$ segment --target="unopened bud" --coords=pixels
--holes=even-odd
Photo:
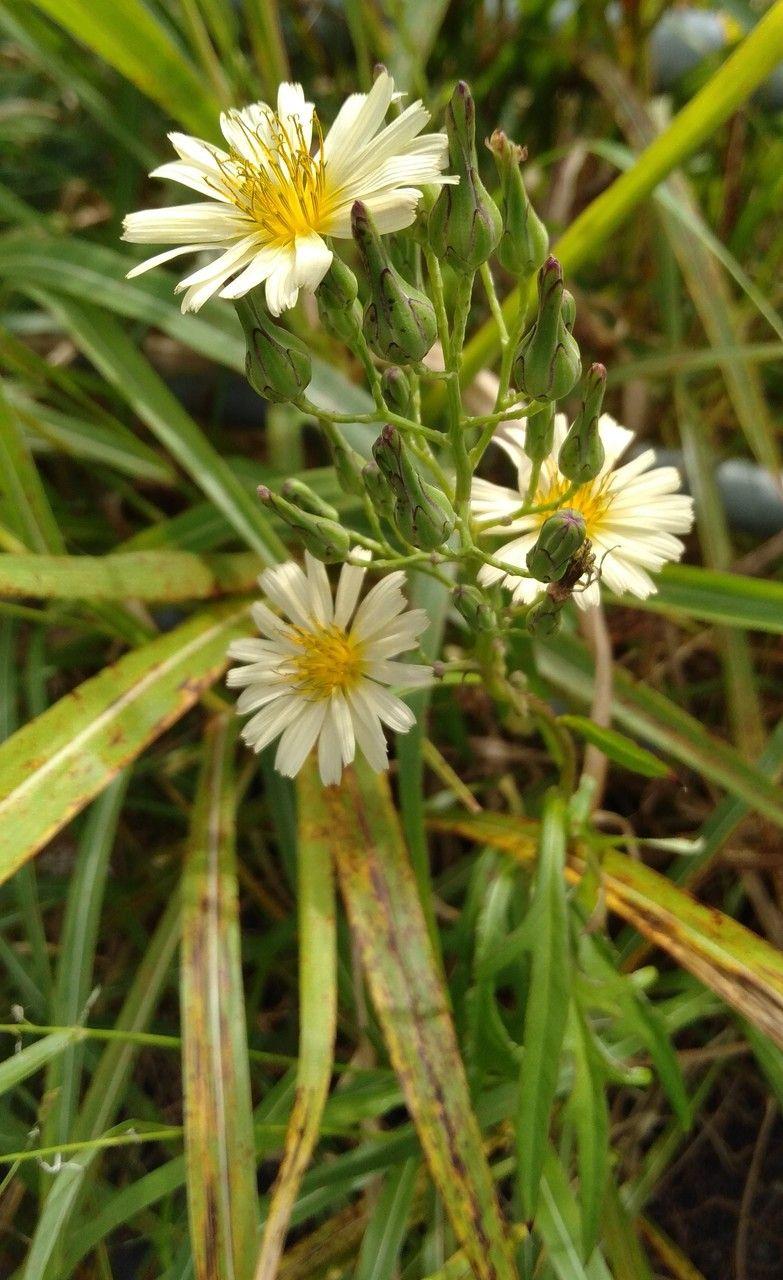
[[[525,454],[535,466],[541,464],[551,455],[554,441],[555,407],[553,402],[548,402],[542,409],[528,418],[525,431],[524,448]]]
[[[295,531],[305,548],[325,563],[335,563],[344,561],[350,548],[350,538],[346,529],[335,520],[308,512],[272,492],[267,486],[258,486],[258,495],[262,502],[268,505]]]
[[[529,573],[539,581],[547,583],[558,581],[565,573],[571,560],[585,540],[586,530],[584,518],[579,512],[570,508],[564,508],[548,518],[542,525],[535,545],[527,554],[526,562]]]
[[[352,229],[369,282],[370,298],[364,310],[363,321],[364,334],[371,349],[382,358],[398,364],[418,363],[432,347],[437,335],[437,323],[434,308],[425,294],[406,282],[394,267],[368,210],[361,202],[357,201],[352,208]]]
[[[384,401],[392,412],[404,417],[408,415],[411,405],[411,388],[408,380],[403,370],[398,366],[392,365],[385,369],[381,377],[381,388]]]
[[[328,443],[338,483],[343,492],[357,496],[361,496],[364,492],[364,486],[362,478],[362,470],[365,460],[359,453],[338,436],[330,437]]]
[[[444,184],[429,215],[428,230],[430,244],[435,254],[461,273],[473,273],[488,259],[498,244],[503,230],[500,212],[479,178],[475,139],[475,105],[467,84],[462,80],[457,86],[446,109],[445,120],[449,152],[449,172],[459,177],[458,184]]]
[[[362,478],[367,495],[374,509],[379,516],[392,520],[395,503],[392,491],[378,463],[373,460],[365,464],[362,470]]]
[[[576,316],[576,303],[573,295],[568,289],[563,290],[562,310],[561,312],[564,323],[570,334],[573,330]]]
[[[260,303],[250,293],[234,301],[243,328],[247,345],[245,371],[248,382],[259,395],[271,402],[282,403],[299,399],[311,381],[312,371],[310,355],[304,344],[287,330],[273,321]]]
[[[548,637],[554,634],[560,629],[562,618],[562,605],[547,594],[546,594],[529,609],[525,619],[527,628],[532,634],[542,637]]]
[[[496,130],[487,141],[487,146],[492,153],[497,167],[501,185],[501,209],[503,232],[497,250],[497,257],[502,266],[513,275],[522,278],[531,277],[540,267],[548,256],[549,238],[547,229],[536,213],[529,199],[520,167],[526,156],[526,151],[508,138],[502,130]]]
[[[497,614],[481,591],[474,586],[463,584],[452,589],[451,598],[454,606],[473,631],[479,633],[494,633],[497,629]]]
[[[348,266],[335,255],[328,271],[318,288],[316,294],[319,316],[324,327],[330,335],[345,343],[350,343],[354,339],[361,322],[359,309],[356,305],[358,294],[358,285],[355,276]]]
[[[401,435],[393,425],[387,424],[373,446],[373,455],[394,495],[394,520],[397,528],[407,542],[424,550],[436,550],[447,541],[456,524],[456,516],[448,498],[434,486],[424,481],[417,470]]]
[[[561,447],[558,458],[558,467],[562,475],[574,483],[583,484],[595,478],[600,472],[605,460],[605,449],[600,437],[599,421],[606,383],[606,369],[602,364],[596,363],[591,366],[586,379],[583,404]]]
[[[339,515],[336,509],[324,500],[309,486],[303,481],[295,476],[286,480],[281,487],[281,496],[300,509],[335,521],[339,519]]]
[[[581,362],[578,347],[563,318],[563,278],[560,263],[551,255],[538,273],[538,313],[532,326],[523,337],[514,360],[512,371],[516,388],[531,400],[558,400],[569,393],[581,373]]]

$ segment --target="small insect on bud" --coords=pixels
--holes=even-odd
[[[509,139],[503,131],[496,129],[486,143],[494,158],[501,184],[501,197],[500,208],[503,225],[503,233],[497,248],[497,259],[509,273],[520,278],[530,277],[539,269],[547,257],[549,248],[549,238],[547,229],[534,210],[527,193],[520,166],[526,158],[526,150]]]
[[[362,470],[362,478],[366,494],[377,514],[391,521],[393,516],[395,502],[393,493],[378,463],[373,460],[365,464]]]
[[[259,395],[271,402],[282,403],[298,400],[311,381],[312,371],[310,355],[303,343],[283,327],[273,322],[262,304],[256,301],[251,293],[235,300],[236,309],[244,331],[247,347],[245,371],[248,382]]]
[[[555,407],[553,402],[548,402],[543,408],[528,418],[525,433],[524,449],[527,456],[535,466],[539,466],[551,455],[554,441]]]
[[[477,633],[487,634],[495,632],[498,624],[496,611],[492,607],[482,592],[474,586],[462,584],[453,589],[451,595],[452,602],[459,613],[473,631]]]
[[[397,366],[392,365],[385,369],[381,377],[381,390],[386,404],[392,412],[401,416],[407,416],[411,406],[411,387],[403,370]]]
[[[527,554],[526,562],[529,573],[539,581],[547,583],[558,581],[565,574],[571,560],[585,540],[586,530],[584,518],[578,511],[565,507],[548,518],[541,527],[536,544]]]
[[[300,509],[335,521],[339,520],[339,514],[335,508],[324,500],[309,486],[299,478],[294,477],[286,480],[281,487],[281,496]]]
[[[558,400],[570,392],[581,373],[581,361],[577,344],[568,329],[563,316],[563,300],[564,294],[562,268],[556,258],[550,256],[538,272],[538,311],[534,323],[523,337],[514,359],[513,376],[515,385],[522,394],[533,400]]]
[[[606,383],[606,369],[602,364],[594,363],[588,372],[585,384],[583,404],[562,445],[558,457],[558,467],[562,475],[574,483],[583,484],[593,480],[600,472],[605,460],[605,450],[600,436],[599,421]]]
[[[540,637],[548,637],[555,634],[561,627],[563,605],[545,593],[542,598],[529,609],[525,620],[527,629],[533,634]]]
[[[306,511],[274,493],[266,486],[260,485],[257,491],[259,498],[273,509],[296,533],[305,548],[324,563],[336,563],[344,561],[350,548],[350,538],[346,529],[335,520]]]
[[[370,285],[370,299],[364,309],[363,320],[364,334],[371,349],[382,358],[398,364],[416,363],[423,359],[434,343],[437,335],[437,323],[434,308],[426,295],[409,284],[394,267],[368,210],[358,200],[352,207],[352,229]]]
[[[407,542],[424,550],[436,550],[447,541],[456,524],[456,515],[448,499],[434,486],[424,481],[419,474],[401,435],[393,425],[387,424],[373,446],[373,455],[394,495],[394,520],[396,527]]]
[[[467,274],[474,272],[490,257],[499,242],[503,228],[500,212],[479,178],[475,139],[475,105],[467,83],[461,81],[457,86],[446,109],[445,120],[449,153],[449,171],[460,178],[456,185],[444,184],[429,215],[428,230],[430,244],[436,255],[444,260],[456,271]]]
[[[363,457],[343,440],[339,436],[329,437],[328,444],[338,483],[343,492],[361,497],[364,492],[364,485],[362,477],[362,471],[365,461]]]
[[[350,268],[335,255],[327,273],[316,291],[316,298],[319,317],[324,328],[332,337],[348,345],[354,341],[357,333],[361,326],[361,310],[357,303],[358,293],[358,286],[356,278]]]

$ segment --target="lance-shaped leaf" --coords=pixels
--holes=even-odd
[[[244,605],[217,605],[122,657],[21,728],[0,746],[0,882],[6,879],[104,788],[120,770],[189,709],[226,668],[226,650],[230,640],[243,633]]]
[[[79,556],[5,553],[0,558],[0,595],[12,598],[37,597],[45,599],[125,600],[130,598],[147,601],[173,602],[208,598],[251,590],[264,563],[253,553],[229,553],[200,556],[187,551],[122,551],[106,556]]]
[[[477,1280],[513,1280],[515,1269],[506,1230],[502,1220],[460,1057],[446,991],[435,960],[415,883],[386,780],[361,765],[345,772],[342,786],[324,791],[330,816],[329,838],[348,915],[392,1063],[398,1075],[436,1185]]]
[[[756,630],[778,634],[783,633],[783,583],[768,579],[753,578],[736,573],[717,571],[696,566],[675,564],[666,566],[656,581],[657,591],[645,600],[628,597],[620,598],[623,604],[679,617],[694,617],[713,624]]]
[[[299,822],[298,869],[300,1040],[295,1099],[287,1132],[283,1158],[274,1187],[255,1274],[257,1280],[274,1280],[299,1186],[317,1139],[332,1070],[336,1024],[336,933],[334,887],[330,854],[329,813],[316,767],[311,760],[298,777]]]
[[[180,988],[183,1053],[185,1147],[191,1247],[197,1280],[247,1280],[252,1269],[258,1211],[253,1126],[242,981],[235,854],[235,817],[236,793],[233,762],[235,738],[227,715],[213,719],[206,733],[203,764],[196,795],[182,881],[183,892]]]
[[[783,956],[779,950],[715,908],[702,905],[682,889],[642,863],[614,850],[607,850],[602,859],[602,883],[608,907],[622,917],[783,1048]],[[433,829],[451,832],[507,852],[527,865],[535,859],[537,823],[503,814],[461,815],[430,820]],[[565,874],[574,884],[581,878],[585,865],[578,846],[571,848]]]

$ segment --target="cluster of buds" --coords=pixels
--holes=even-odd
[[[442,185],[430,208],[422,207],[407,237],[385,237],[362,200],[351,207],[354,268],[335,254],[315,294],[322,328],[361,361],[372,390],[375,412],[363,417],[378,424],[369,459],[350,444],[338,425],[349,417],[316,409],[305,397],[312,378],[311,356],[303,342],[270,317],[256,289],[236,303],[247,344],[246,373],[251,386],[268,401],[292,403],[321,421],[339,488],[365,509],[365,531],[347,529],[336,509],[300,480],[288,480],[278,493],[260,486],[258,496],[292,531],[305,548],[326,564],[344,561],[358,543],[387,563],[416,563],[433,573],[443,559],[462,563],[468,580],[452,590],[452,605],[475,638],[499,635],[513,611],[503,610],[497,592],[478,584],[482,552],[474,537],[470,512],[471,475],[483,449],[475,453],[478,421],[450,407],[450,424],[422,423],[420,407],[427,404],[428,378],[458,379],[461,355],[454,347],[464,334],[477,272],[492,283],[486,264],[493,258],[517,283],[521,300],[517,325],[511,329],[497,405],[527,417],[524,447],[532,468],[530,504],[535,483],[555,451],[556,403],[572,393],[582,374],[581,354],[573,333],[576,303],[564,286],[561,264],[550,254],[548,232],[530,202],[522,171],[528,153],[498,129],[486,141],[498,174],[494,197],[481,180],[476,142],[475,106],[467,84],[459,82],[445,110],[445,126],[451,182]],[[541,636],[554,632],[578,583],[593,574],[595,561],[582,514],[567,503],[544,520],[521,573],[541,584],[541,594],[526,615],[528,629]],[[602,365],[593,364],[585,377],[582,406],[557,453],[558,473],[575,489],[597,477],[605,460],[598,426],[607,375]],[[439,338],[447,365],[444,376],[430,371],[424,361]],[[450,317],[443,280],[456,290],[459,316]],[[536,304],[528,313],[527,297],[535,286]]]

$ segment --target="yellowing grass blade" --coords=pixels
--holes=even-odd
[[[209,725],[184,868],[180,988],[183,1053],[185,1148],[191,1245],[196,1280],[248,1280],[252,1267],[258,1213],[253,1128],[242,981],[234,843],[236,798],[233,761],[235,739],[228,716],[220,716]]]
[[[661,874],[622,853],[608,850],[602,860],[602,882],[607,905],[783,1048],[783,953],[716,908],[704,906]],[[481,814],[432,819],[431,828],[451,832],[507,852],[528,865],[535,859],[537,823],[500,814]],[[578,847],[571,850],[565,876],[572,882],[580,880],[584,865]]]
[[[399,1078],[431,1171],[456,1234],[477,1280],[513,1280],[516,1273],[505,1225],[502,1221],[469,1092],[446,993],[434,956],[416,886],[386,780],[361,765],[345,773],[342,786],[324,791],[330,819],[327,837],[336,863],[341,890],[366,977],[395,1071]]]
[[[256,1280],[274,1280],[290,1217],[301,1181],[316,1142],[332,1070],[336,1024],[336,934],[334,888],[329,839],[329,814],[315,765],[310,761],[298,777],[299,824],[298,867],[300,1042],[295,1098],[286,1135],[284,1155],[273,1190],[255,1275]]]
[[[7,739],[0,747],[0,882],[8,878],[170,725],[185,714],[225,669],[228,642],[247,630],[244,607],[235,603],[208,608],[170,632],[144,644],[81,685]]]

